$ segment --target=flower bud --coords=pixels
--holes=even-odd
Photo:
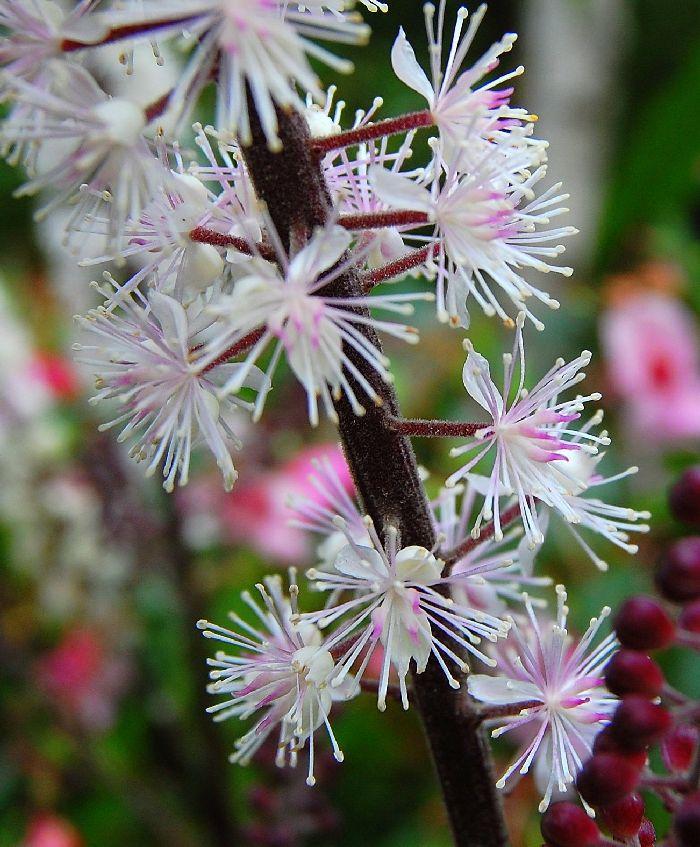
[[[640,770],[644,767],[647,761],[647,753],[646,748],[639,750],[630,750],[622,746],[613,735],[609,725],[596,735],[593,745],[593,754],[605,753],[619,756],[626,759],[635,767]]]
[[[698,744],[700,732],[696,727],[686,724],[679,724],[672,727],[664,737],[661,744],[661,751],[665,766],[669,771],[677,773],[684,773],[688,771],[693,761]]]
[[[672,487],[669,496],[669,503],[671,512],[676,519],[691,526],[700,527],[700,464],[686,470]]]
[[[611,805],[621,800],[636,788],[639,778],[639,770],[628,758],[608,753],[597,753],[586,762],[578,775],[576,785],[582,797],[591,805],[595,807]]]
[[[642,822],[637,836],[638,838],[640,847],[654,847],[656,840],[656,836],[655,829],[652,823],[649,819],[645,818]]]
[[[649,597],[637,596],[629,599],[622,604],[615,618],[614,625],[618,638],[623,646],[633,649],[640,650],[660,649],[669,645],[673,641],[675,634],[675,627],[673,622],[658,602]]]
[[[694,792],[685,798],[676,813],[674,823],[674,831],[677,841],[678,847],[697,847],[700,843],[700,792]]]
[[[615,838],[625,840],[630,839],[637,835],[644,817],[644,801],[639,794],[634,793],[626,796],[621,800],[608,806],[603,807],[597,810],[599,819]]]
[[[690,603],[684,607],[678,620],[678,624],[681,629],[696,633],[700,633],[700,600]]]
[[[655,575],[656,586],[662,595],[673,602],[684,603],[700,598],[700,536],[691,536],[677,541],[670,546],[660,563]]]
[[[612,735],[624,749],[639,750],[658,742],[671,726],[672,718],[668,710],[661,706],[653,703],[648,699],[639,695],[630,695],[622,700],[615,712],[609,726]]]
[[[595,821],[591,819],[581,807],[569,802],[559,802],[550,806],[543,815],[541,822],[541,831],[544,838],[551,847],[592,847],[598,842],[599,834]]]
[[[638,694],[653,698],[659,696],[662,690],[664,682],[664,676],[659,666],[648,656],[638,651],[624,648],[613,655],[605,669],[605,682],[608,689],[613,693],[621,697],[631,694]]]

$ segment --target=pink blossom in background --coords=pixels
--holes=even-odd
[[[626,411],[631,427],[658,441],[687,438],[700,435],[700,341],[697,328],[690,312],[678,299],[657,291],[637,291],[614,303],[602,314],[600,331],[610,387],[626,404]]]
[[[37,353],[28,366],[28,376],[45,387],[55,399],[65,401],[69,401],[76,398],[80,388],[79,381],[75,370],[71,362],[60,356],[48,353]]]
[[[125,660],[110,655],[99,635],[87,629],[76,628],[68,632],[57,646],[38,661],[38,676],[41,686],[49,697],[55,700],[57,706],[69,715],[91,729],[104,729],[110,725],[114,717],[117,699],[127,682],[128,672]]]
[[[282,564],[291,564],[303,560],[309,553],[308,537],[303,531],[287,524],[291,516],[287,503],[289,496],[293,494],[314,500],[324,505],[322,496],[312,484],[308,478],[315,473],[313,461],[326,457],[349,493],[354,492],[353,482],[341,449],[335,444],[308,447],[279,469],[264,472],[247,480],[241,479],[231,493],[221,498],[220,512],[225,535],[230,542],[246,542],[267,558]]]
[[[22,847],[83,847],[84,842],[75,828],[69,821],[55,815],[47,813],[36,816],[30,821]]]

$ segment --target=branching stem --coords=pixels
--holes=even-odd
[[[408,132],[413,129],[432,126],[436,123],[429,109],[378,122],[323,138],[310,141],[310,147],[314,154],[320,157],[327,153],[381,138]]]
[[[446,438],[464,438],[471,437],[489,425],[485,423],[474,423],[416,419],[404,419],[393,416],[387,416],[387,424],[393,430],[409,437]]]

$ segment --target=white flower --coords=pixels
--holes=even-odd
[[[108,220],[107,235],[112,243],[120,242],[127,219],[136,217],[154,193],[163,168],[151,152],[143,134],[147,121],[144,109],[127,99],[109,97],[85,70],[59,62],[50,62],[51,90],[19,79],[10,80],[11,94],[27,108],[21,113],[15,112],[1,125],[0,139],[10,151],[11,162],[21,159],[32,177],[17,194],[31,194],[44,189],[56,189],[59,194],[39,213],[44,216],[57,205],[68,200],[78,201],[70,221],[72,225],[105,213]]]
[[[472,533],[477,538],[482,519],[494,520],[496,540],[502,538],[500,498],[516,495],[528,539],[536,545],[544,540],[538,522],[536,499],[540,500],[567,517],[570,513],[569,496],[581,493],[581,481],[570,459],[570,455],[582,452],[595,455],[598,444],[607,445],[610,441],[606,434],[595,436],[584,428],[577,432],[566,427],[579,417],[585,403],[601,399],[598,393],[559,402],[558,396],[578,384],[585,376],[580,370],[589,364],[591,355],[587,350],[567,364],[560,358],[529,392],[525,387],[525,359],[522,332],[523,314],[517,318],[513,353],[504,355],[504,382],[502,392],[492,381],[488,361],[467,342],[469,352],[463,370],[463,381],[468,394],[487,412],[490,420],[465,444],[450,451],[453,456],[477,452],[464,466],[449,477],[446,484],[453,485],[465,476],[489,453],[495,452],[492,470],[484,496],[484,502]],[[519,382],[513,391],[516,362],[519,369]]]
[[[526,300],[533,297],[551,308],[558,308],[558,302],[523,278],[525,269],[571,275],[572,269],[551,264],[546,259],[558,257],[564,250],[563,245],[546,245],[576,232],[572,227],[546,228],[552,218],[567,210],[557,207],[568,195],[557,195],[560,185],[553,186],[535,200],[533,188],[545,174],[544,167],[522,177],[518,175],[527,157],[516,151],[512,155],[503,153],[498,144],[491,144],[474,170],[461,174],[454,161],[444,163],[445,175],[436,174],[427,186],[404,175],[379,167],[370,168],[370,180],[377,197],[396,210],[424,211],[428,223],[434,226],[434,234],[427,236],[403,235],[406,240],[414,240],[434,247],[424,268],[427,274],[436,277],[438,318],[466,328],[469,324],[467,301],[471,295],[487,315],[497,315],[508,324],[512,322],[493,290],[499,290],[540,329],[544,326],[530,311]]]
[[[516,772],[527,774],[535,761],[537,772],[544,777],[539,789],[544,792],[539,811],[547,809],[554,791],[565,792],[591,751],[594,738],[608,721],[618,702],[604,687],[603,670],[617,646],[614,634],[607,635],[596,647],[591,647],[599,629],[611,610],[605,606],[598,618],[593,618],[587,631],[579,640],[574,639],[567,630],[566,592],[562,586],[557,586],[558,609],[555,621],[539,622],[528,598],[525,602],[529,620],[523,624],[513,623],[509,638],[497,648],[500,675],[496,676],[473,674],[468,679],[468,692],[479,701],[497,707],[528,703],[516,716],[494,719],[499,725],[491,734],[496,738],[512,730],[530,729],[528,738],[519,750],[515,759],[496,784],[502,789]]]
[[[349,591],[352,599],[335,603],[321,612],[309,613],[303,617],[324,628],[337,621],[343,621],[327,643],[329,649],[340,648],[349,642],[338,662],[339,671],[332,684],[339,684],[359,660],[356,680],[361,678],[378,644],[382,645],[384,654],[378,690],[378,708],[385,710],[390,668],[392,664],[398,675],[403,705],[408,709],[407,677],[412,661],[417,674],[423,672],[431,655],[435,657],[451,687],[460,688],[460,682],[452,676],[444,657],[465,673],[469,668],[457,651],[465,650],[488,664],[494,664],[478,647],[483,638],[493,641],[507,632],[507,625],[493,615],[456,604],[435,589],[451,579],[442,577],[443,562],[427,549],[419,546],[411,546],[398,550],[396,528],[387,527],[387,545],[384,549],[369,519],[367,527],[372,543],[371,548],[358,544],[346,528],[343,520],[337,517],[336,525],[345,532],[348,545],[336,555],[332,571],[324,572],[312,569],[307,574],[317,589],[330,592]]]
[[[529,544],[520,525],[510,526],[499,541],[491,537],[474,541],[469,532],[479,489],[473,476],[469,475],[463,484],[441,490],[438,498],[431,503],[436,528],[442,549],[450,552],[466,542],[468,550],[454,562],[450,571],[451,596],[460,604],[484,610],[499,616],[505,614],[507,602],[521,602],[523,586],[551,586],[550,578],[533,576],[534,556],[536,550]]]
[[[344,259],[352,237],[341,227],[329,227],[315,233],[306,245],[289,262],[280,247],[278,253],[283,272],[271,263],[257,259],[250,263],[248,275],[236,282],[232,295],[221,297],[212,311],[221,316],[226,330],[208,346],[211,360],[220,357],[224,349],[259,329],[262,333],[249,352],[241,369],[222,389],[222,394],[238,391],[248,371],[270,343],[274,341],[274,351],[266,372],[270,384],[282,352],[286,353],[287,361],[307,393],[309,418],[314,427],[319,421],[319,397],[329,419],[338,420],[332,402],[344,392],[357,415],[366,411],[358,399],[351,377],[372,402],[381,403],[379,396],[352,360],[350,353],[357,354],[385,381],[391,381],[387,359],[361,331],[366,327],[381,330],[411,343],[417,342],[417,330],[402,324],[382,321],[348,309],[374,306],[404,315],[413,311],[408,300],[427,299],[425,295],[399,294],[370,297],[325,297],[319,292],[356,262],[352,257]],[[261,415],[267,391],[259,393],[255,411],[256,418]]]
[[[227,420],[235,406],[249,405],[235,397],[217,400],[219,387],[240,369],[241,365],[221,364],[209,368],[197,354],[209,324],[201,316],[190,316],[174,298],[154,291],[147,302],[140,295],[119,297],[119,311],[109,312],[103,308],[94,310],[78,320],[98,341],[93,345],[77,345],[83,361],[95,370],[97,391],[91,402],[115,400],[121,408],[117,417],[99,428],[105,429],[124,424],[117,440],[136,439],[130,454],[138,461],[147,461],[149,475],[163,463],[164,488],[171,491],[178,476],[180,486],[187,483],[192,447],[198,435],[212,452],[223,475],[225,487],[230,490],[237,476],[227,442],[239,449],[241,445]],[[243,385],[260,388],[260,371],[248,368]]]
[[[498,88],[504,83],[523,72],[522,67],[479,85],[485,76],[498,66],[501,55],[510,51],[517,38],[515,34],[509,33],[493,45],[468,70],[462,68],[479,26],[486,12],[486,4],[481,5],[471,17],[467,29],[463,31],[465,21],[470,17],[465,7],[458,8],[456,26],[451,40],[449,54],[443,68],[443,54],[445,13],[445,0],[440,1],[436,27],[435,18],[435,6],[430,2],[424,6],[429,45],[431,79],[424,73],[402,27],[394,44],[391,55],[393,69],[399,79],[426,99],[447,151],[464,145],[468,137],[472,142],[475,135],[485,140],[499,130],[534,119],[524,110],[511,107],[509,102],[513,87]]]
[[[564,495],[563,502],[569,508],[561,514],[565,519],[565,524],[592,562],[602,571],[607,570],[608,565],[581,536],[579,527],[599,534],[627,553],[634,554],[638,551],[638,546],[630,541],[630,532],[647,533],[650,525],[637,522],[648,520],[652,515],[647,511],[639,511],[626,507],[609,504],[598,498],[589,496],[596,489],[637,473],[638,467],[631,467],[620,473],[607,477],[603,476],[596,468],[606,454],[593,455],[585,451],[569,454],[566,470],[569,477],[578,482],[575,494]],[[585,433],[602,422],[603,413],[600,409],[580,428],[579,433]],[[581,436],[573,435],[572,442],[576,443]]]
[[[45,76],[48,59],[62,57],[61,43],[63,39],[78,22],[100,0],[79,0],[70,11],[66,11],[57,0],[0,0],[0,24],[6,32],[0,41],[0,65],[11,75],[30,80]]]
[[[252,142],[252,135],[247,93],[248,86],[266,138],[272,148],[279,148],[275,106],[302,109],[304,104],[297,91],[296,85],[318,98],[322,96],[318,80],[306,57],[318,59],[338,71],[348,72],[352,66],[316,44],[313,38],[344,43],[366,42],[369,30],[352,15],[325,10],[318,4],[307,3],[305,8],[279,0],[171,0],[165,3],[150,2],[139,15],[118,11],[107,13],[104,18],[114,29],[138,22],[140,39],[173,36],[185,29],[195,45],[168,106],[185,118],[217,69],[217,126],[219,130],[234,133],[244,145]]]
[[[253,623],[248,623],[233,612],[229,615],[236,628],[232,630],[204,621],[197,624],[205,637],[218,640],[235,648],[234,656],[222,651],[207,663],[212,667],[210,693],[228,695],[227,699],[208,709],[219,720],[235,717],[242,719],[258,714],[256,722],[236,743],[236,752],[230,757],[232,762],[247,764],[274,729],[279,732],[277,764],[283,766],[288,758],[292,767],[296,764],[298,753],[309,741],[308,785],[314,785],[315,731],[325,726],[337,761],[342,762],[343,756],[330,725],[329,714],[334,700],[347,700],[360,691],[351,678],[342,686],[331,687],[335,671],[333,656],[323,644],[320,631],[308,622],[299,620],[296,597],[299,590],[294,583],[290,584],[288,597],[283,593],[280,576],[265,578],[265,586],[257,585],[264,604],[262,608],[246,591],[241,597],[256,615]]]

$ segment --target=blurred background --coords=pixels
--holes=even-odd
[[[304,489],[313,456],[337,452],[332,428],[310,432],[298,390],[290,379],[277,385],[262,423],[248,432],[234,492],[225,495],[212,461],[200,455],[189,487],[170,497],[131,464],[111,433],[98,432],[99,413],[89,406],[90,380],[72,362],[73,313],[91,307],[91,270],[79,268],[62,250],[54,218],[35,225],[32,201],[11,198],[23,176],[3,164],[0,175],[0,847],[212,846],[216,845],[448,847],[445,820],[416,715],[390,703],[388,715],[379,715],[371,695],[348,704],[335,722],[347,761],[320,763],[316,789],[306,789],[303,773],[276,770],[270,748],[247,770],[226,762],[238,726],[212,724],[204,713],[207,646],[193,628],[198,617],[224,622],[227,609],[240,607],[239,592],[270,571],[313,563],[313,542],[287,526],[286,495]],[[611,493],[613,501],[653,511],[652,529],[634,559],[602,542],[596,548],[611,568],[600,574],[556,525],[540,557],[538,570],[568,584],[573,618],[581,626],[604,605],[647,587],[659,546],[679,532],[667,512],[666,489],[680,469],[698,460],[700,428],[700,0],[669,3],[641,0],[493,0],[472,57],[508,29],[521,35],[507,66],[527,65],[513,101],[541,115],[537,133],[550,141],[550,181],[562,180],[571,195],[569,221],[582,231],[570,241],[566,259],[576,274],[553,291],[564,308],[546,316],[547,332],[527,336],[531,374],[545,370],[552,358],[592,348],[591,389],[601,391],[614,446],[604,465],[608,473],[638,464],[641,473]],[[435,324],[430,307],[417,315],[423,343],[412,351],[389,345],[405,415],[420,417],[470,418],[461,380],[462,353],[457,335]],[[390,14],[371,16],[374,33],[370,47],[353,52],[356,75],[338,81],[347,119],[381,93],[386,117],[421,105],[390,73],[389,50],[400,23],[419,52],[426,41],[420,2],[395,0]],[[525,779],[506,802],[515,847],[540,845],[535,788]],[[415,444],[433,492],[451,469],[446,442]],[[506,330],[474,313],[471,340],[491,358],[511,344]],[[177,61],[158,69],[144,56],[139,84],[149,92],[167,89]],[[671,682],[700,687],[700,675],[684,655],[669,655],[666,668]],[[113,57],[102,66],[102,77],[122,86]],[[496,746],[499,768],[511,750]],[[663,812],[650,806],[663,832]]]

